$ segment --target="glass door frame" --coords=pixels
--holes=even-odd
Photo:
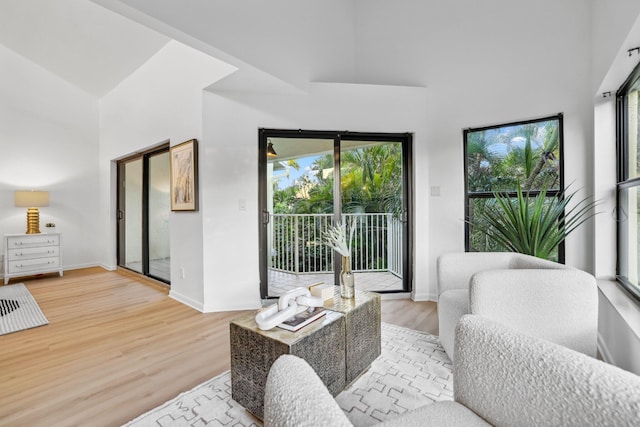
[[[413,280],[413,225],[414,221],[413,208],[413,147],[413,133],[373,133],[365,132],[296,130],[259,128],[258,133],[259,212],[258,210],[259,236],[259,251],[260,293],[262,299],[274,298],[268,295],[268,262],[267,258],[269,245],[267,228],[270,218],[267,203],[267,144],[269,138],[334,139],[334,184],[333,199],[334,209],[333,218],[335,222],[340,222],[342,213],[340,149],[342,141],[358,141],[389,142],[401,143],[402,148],[403,172],[403,212],[402,216],[404,249],[402,259],[403,273],[402,290],[383,290],[375,292],[382,293],[398,293],[411,292]],[[336,265],[334,269],[334,283],[338,285],[341,258],[336,256]]]
[[[117,266],[151,278],[170,285],[170,280],[151,274],[149,266],[149,196],[150,172],[149,161],[151,157],[170,151],[170,144],[167,142],[151,149],[133,154],[117,161],[117,262]],[[141,222],[142,232],[141,236],[142,242],[142,272],[130,269],[126,265],[126,233],[125,220],[126,202],[125,181],[126,177],[125,168],[126,164],[138,160],[142,160],[142,215]]]

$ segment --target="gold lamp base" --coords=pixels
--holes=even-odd
[[[39,225],[39,212],[37,208],[28,208],[27,213],[27,229],[26,234],[40,234]]]

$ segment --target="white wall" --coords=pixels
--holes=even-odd
[[[259,4],[240,16],[237,7],[221,2],[195,2],[190,9],[178,8],[170,1],[154,2],[147,0],[99,0],[103,5],[126,4],[180,32],[301,87],[307,82],[322,77],[334,82],[355,82],[369,84],[429,87],[428,108],[420,120],[429,132],[416,146],[416,164],[428,165],[430,185],[441,186],[441,197],[431,198],[427,180],[416,181],[416,199],[430,206],[421,219],[428,225],[418,239],[416,250],[429,258],[416,257],[427,276],[416,273],[416,280],[424,280],[422,297],[435,296],[435,260],[440,253],[463,250],[464,183],[463,179],[462,132],[464,128],[532,118],[563,112],[565,116],[565,181],[585,190],[582,195],[592,194],[593,151],[592,146],[593,124],[590,38],[591,34],[591,3],[580,0],[553,1],[497,0],[478,2],[474,0],[436,1],[401,0],[392,2],[381,0],[356,0],[348,2],[323,2],[311,1],[293,4],[288,0]],[[590,271],[593,267],[593,236],[587,225],[568,238],[566,263]],[[211,20],[226,20],[220,27],[211,24]],[[291,120],[293,128],[304,127]]]
[[[231,92],[205,93],[204,163],[208,172],[201,175],[206,216],[204,227],[205,291],[206,309],[212,311],[259,307],[258,186],[258,128],[266,128],[382,132],[414,132],[416,158],[426,158],[425,121],[427,92],[421,88],[321,83],[314,83],[307,95],[284,95]],[[415,207],[416,263],[415,292],[424,296],[430,292],[426,285],[426,264],[422,261],[428,258],[427,247],[424,243],[427,237],[426,222],[428,199],[419,198]],[[415,181],[426,185],[428,171],[425,162],[415,162]],[[246,212],[239,209],[240,199],[246,201]]]
[[[103,231],[99,238],[107,243],[103,253],[106,265],[116,266],[115,216],[116,208],[115,196],[116,192],[114,160],[169,140],[172,146],[194,138],[202,141],[202,89],[233,71],[232,67],[177,42],[172,41],[100,101],[100,223]],[[172,212],[170,216],[171,266],[171,296],[199,310],[203,310],[203,238],[202,234],[203,208],[195,212]],[[206,168],[201,168],[200,175],[206,174]],[[184,279],[179,273],[184,268]]]
[[[432,198],[428,215],[428,257],[430,289],[435,290],[435,265],[438,255],[447,252],[464,250],[464,212],[463,129],[564,113],[564,147],[565,181],[576,189],[584,188],[584,196],[592,193],[592,121],[590,79],[591,58],[588,43],[590,36],[589,3],[581,0],[557,1],[552,0],[534,1],[493,0],[489,1],[459,0],[444,2],[360,0],[358,4],[357,53],[357,80],[365,82],[424,85],[429,88],[429,112],[424,118],[428,126],[427,147],[415,161],[429,164],[429,185],[441,186],[441,198]],[[567,263],[591,272],[593,265],[589,228],[584,226],[567,240]],[[416,198],[430,198],[429,188],[421,182],[416,182]]]
[[[615,93],[640,60],[640,56],[636,54],[629,56],[626,50],[640,45],[640,3],[623,0],[616,0],[603,5],[603,0],[596,0],[594,4],[594,46],[598,48],[594,56],[596,79],[594,85],[597,89],[594,95],[594,185],[596,197],[603,201],[599,209],[603,213],[595,219],[594,235],[595,273],[599,280],[600,295],[599,312],[599,348],[605,360],[640,375],[640,365],[638,357],[640,353],[640,304],[614,282],[616,271],[616,226],[615,217],[616,175],[616,120]],[[602,92],[611,91],[612,97],[603,98]],[[608,11],[608,7],[615,11],[615,16]]]
[[[41,231],[47,221],[56,223],[58,232],[62,233],[63,267],[69,269],[99,264],[99,254],[94,236],[98,228],[97,162],[98,144],[98,100],[38,66],[0,45],[0,67],[2,74],[0,81],[0,146],[3,150],[0,158],[0,233],[24,233],[26,229],[26,208],[14,208],[14,191],[26,189],[46,190],[50,192],[50,206],[40,208]]]
[[[593,177],[595,198],[600,201],[597,209],[600,213],[594,218],[594,269],[593,273],[597,278],[615,280],[616,268],[616,223],[615,219],[616,193],[616,125],[615,120],[616,114],[615,93],[612,97],[604,98],[598,95],[594,104],[594,172]]]

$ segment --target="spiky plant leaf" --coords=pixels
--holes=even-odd
[[[547,197],[545,190],[540,191],[536,197],[524,192],[518,183],[515,199],[510,197],[507,193],[494,193],[494,202],[487,205],[484,216],[475,218],[470,225],[484,233],[493,241],[505,250],[527,254],[546,259],[551,259],[562,241],[579,226],[596,214],[594,209],[598,202],[587,199],[580,200],[569,209],[571,202],[575,196],[575,192],[566,194],[566,190],[556,197]]]

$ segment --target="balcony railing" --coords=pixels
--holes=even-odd
[[[274,214],[270,223],[271,256],[269,261],[271,269],[298,274],[313,273],[329,273],[334,271],[334,251],[322,243],[322,235],[332,223],[333,214]],[[352,254],[352,267],[354,272],[390,272],[402,278],[402,259],[403,223],[389,213],[369,213],[367,214],[343,214],[341,221],[349,227],[355,218],[355,227]],[[350,229],[346,228],[349,236]]]

